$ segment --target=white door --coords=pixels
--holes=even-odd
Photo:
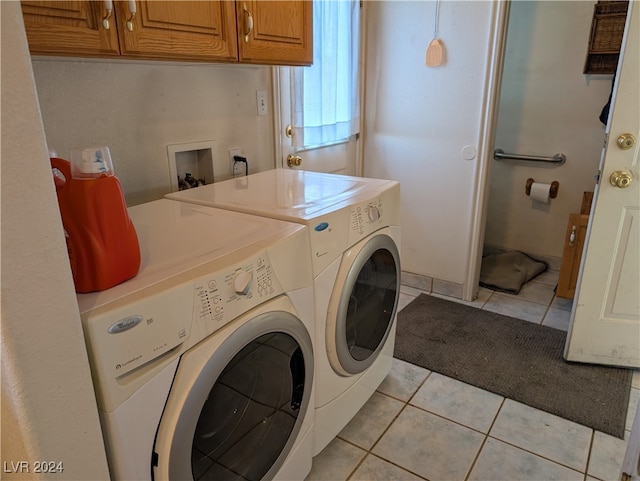
[[[314,30],[314,62],[312,67],[282,67],[275,70],[274,88],[278,109],[276,113],[276,138],[278,135],[276,164],[284,168],[351,175],[356,175],[361,171],[360,162],[359,120],[361,116],[362,64],[361,46],[363,37],[361,30],[362,2],[352,0],[343,2],[314,2],[313,16]],[[298,87],[304,86],[297,95],[305,105],[296,105],[297,114],[292,116],[292,78],[294,71],[299,82]],[[287,129],[292,123],[296,129]]]
[[[280,140],[277,155],[277,165],[284,168],[351,175],[356,175],[357,169],[357,161],[360,147],[359,136],[355,135],[346,141],[325,146],[313,148],[297,149],[293,146],[292,141],[287,129],[291,122],[290,67],[281,67],[277,69],[274,91],[279,98],[279,111],[276,116],[276,123]],[[289,156],[293,159],[293,163],[288,161]],[[299,159],[300,165],[294,165]]]
[[[638,161],[640,133],[640,79],[639,70],[640,48],[640,6],[630,2],[630,9],[622,62],[618,70],[610,120],[607,127],[608,137],[601,164],[600,182],[596,189],[596,198],[587,234],[587,242],[572,314],[572,322],[565,349],[566,360],[640,368],[640,174]],[[625,150],[618,146],[618,139],[633,145]],[[618,186],[613,186],[610,180],[618,173]],[[620,136],[631,134],[638,140],[626,140]]]

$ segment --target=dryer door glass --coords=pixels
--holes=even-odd
[[[194,480],[261,480],[283,452],[291,436],[299,414],[305,385],[305,362],[301,348],[293,337],[280,331],[260,336],[237,353],[226,366],[210,391],[197,422],[192,448],[191,465]]]
[[[380,235],[371,239],[358,254],[354,260],[352,269],[346,281],[338,312],[336,324],[336,346],[340,363],[347,372],[354,374],[363,371],[372,364],[387,338],[394,318],[400,283],[400,268],[398,252],[394,242],[387,235]]]

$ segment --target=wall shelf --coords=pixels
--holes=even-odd
[[[595,4],[590,34],[588,51],[583,72],[585,74],[615,74],[622,42],[628,7],[628,1],[615,1],[601,0]]]

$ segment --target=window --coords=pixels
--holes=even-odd
[[[314,62],[312,67],[295,67],[291,69],[292,120],[294,147],[300,148],[325,145],[347,140],[351,136],[359,132],[359,115],[358,64],[359,60],[358,47],[360,12],[359,1],[349,0],[315,0],[314,5]]]

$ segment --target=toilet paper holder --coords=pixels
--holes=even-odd
[[[556,198],[557,196],[558,191],[559,187],[559,183],[558,181],[554,181],[549,185],[551,185],[549,193],[549,197],[552,198]],[[531,192],[531,190],[532,184],[536,181],[532,178],[528,178],[526,182],[526,184],[525,191],[527,196],[529,196]]]

